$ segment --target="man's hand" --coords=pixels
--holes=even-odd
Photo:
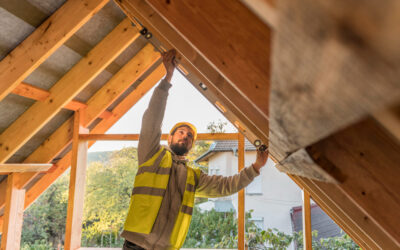
[[[162,53],[163,61],[163,63],[166,69],[166,75],[165,79],[170,83],[176,66],[175,63],[176,50],[174,49],[169,50],[169,51]]]
[[[255,163],[252,164],[254,169],[259,173],[261,168],[266,164],[268,157],[268,150],[263,151],[257,150],[257,157]]]

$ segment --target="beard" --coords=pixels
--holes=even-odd
[[[189,151],[186,145],[181,144],[177,143],[171,143],[170,148],[176,155],[182,156],[184,155]]]

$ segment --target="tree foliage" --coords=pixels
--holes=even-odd
[[[136,148],[125,148],[121,150],[113,152],[108,161],[104,162],[95,162],[91,164],[88,170],[85,198],[83,236],[83,243],[91,245],[101,245],[102,242],[112,246],[120,244],[119,235],[123,227],[128,209],[134,180],[138,168],[137,161],[137,152]],[[104,237],[105,232],[110,237]]]
[[[39,197],[37,201],[26,210],[24,214],[24,221],[21,239],[22,245],[44,245],[44,244],[56,246],[62,242],[65,229],[66,214],[67,208],[69,175],[63,175],[52,185],[48,188],[44,194]]]

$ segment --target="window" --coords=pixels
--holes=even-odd
[[[253,181],[253,182],[249,184],[246,188],[246,194],[253,195],[262,194],[262,180],[261,176],[257,176]]]
[[[264,230],[264,218],[262,217],[252,217],[254,218],[249,218],[249,221],[255,222],[253,223],[259,228],[263,230]]]

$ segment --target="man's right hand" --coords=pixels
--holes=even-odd
[[[162,53],[163,61],[163,63],[166,69],[166,75],[165,79],[170,83],[176,66],[175,63],[176,50],[174,49],[172,49],[164,53]]]

